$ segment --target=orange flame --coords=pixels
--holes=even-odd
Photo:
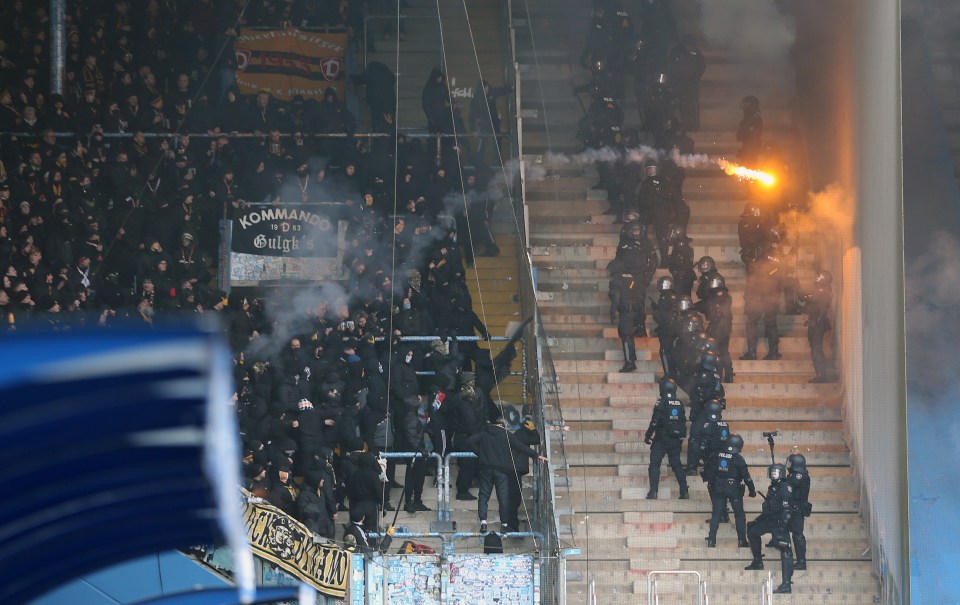
[[[717,163],[722,170],[728,175],[737,177],[743,179],[757,181],[767,186],[772,186],[776,181],[775,177],[771,174],[756,170],[749,169],[745,167],[727,161],[723,159],[718,159]]]

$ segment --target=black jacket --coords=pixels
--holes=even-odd
[[[473,450],[478,456],[480,468],[491,469],[507,473],[514,473],[514,461],[517,456],[538,457],[538,453],[501,425],[492,424],[484,427],[482,431],[471,438],[469,442]]]

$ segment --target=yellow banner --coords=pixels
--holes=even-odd
[[[344,83],[345,73],[344,58],[347,42],[347,33],[322,33],[299,30],[295,28],[263,30],[242,28],[234,46],[237,62],[236,79],[241,94],[255,94],[263,89],[279,100],[290,101],[296,94],[308,98],[322,99],[327,87],[334,87],[340,99],[344,99]]]
[[[345,597],[350,566],[350,552],[331,544],[317,544],[313,542],[311,532],[302,524],[271,505],[247,503],[244,513],[244,525],[254,554],[275,564],[326,595],[341,598]]]

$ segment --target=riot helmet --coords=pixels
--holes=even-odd
[[[717,274],[709,280],[708,285],[710,290],[717,290],[725,287],[725,278],[721,275]]]
[[[660,397],[663,399],[677,400],[677,391],[678,387],[676,382],[673,379],[665,378],[661,380],[659,387]]]
[[[713,353],[708,352],[703,355],[700,364],[703,368],[711,372],[716,372],[719,367],[719,358]]]
[[[750,201],[745,204],[741,217],[752,217],[759,218],[762,212],[760,206],[754,202]]]
[[[701,313],[694,311],[690,311],[685,314],[681,328],[681,333],[685,335],[702,332],[704,328],[704,321]]]
[[[692,301],[689,295],[683,294],[678,297],[677,302],[677,308],[681,313],[692,309],[693,305]]]
[[[748,95],[742,100],[741,104],[741,108],[745,114],[755,114],[760,112],[760,101],[756,96],[752,95]]]
[[[804,456],[800,454],[792,454],[787,458],[786,468],[792,473],[806,473],[806,461]]]
[[[827,270],[822,270],[818,272],[818,273],[814,281],[818,284],[822,283],[828,285],[832,284],[832,273]]]
[[[644,171],[646,178],[650,179],[651,178],[656,178],[659,173],[659,168],[655,163],[651,163],[646,166]]]
[[[630,226],[627,232],[627,235],[629,239],[635,242],[638,242],[646,238],[646,226],[638,223]]]
[[[711,256],[703,256],[698,260],[697,265],[699,271],[702,275],[712,271],[716,270],[716,264],[714,260]]]
[[[705,412],[709,420],[713,422],[719,422],[722,418],[723,404],[719,400],[713,399],[708,402],[705,407]]]
[[[785,466],[781,464],[772,464],[768,469],[768,478],[775,483],[781,481],[786,478],[787,474]]]
[[[657,291],[662,292],[673,291],[674,285],[672,277],[668,276],[663,276],[657,280]]]
[[[640,213],[635,210],[629,210],[624,213],[624,219],[625,223],[630,223],[635,221],[639,221],[640,217]]]
[[[674,224],[669,226],[669,228],[667,240],[673,244],[677,244],[686,241],[686,234],[684,225]]]
[[[728,437],[725,445],[725,449],[728,453],[735,454],[740,453],[744,444],[743,438],[737,434],[733,434]]]

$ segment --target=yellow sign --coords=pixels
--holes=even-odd
[[[332,87],[337,91],[339,100],[344,100],[344,83],[345,73],[344,58],[347,41],[347,33],[319,33],[291,28],[285,29],[257,30],[245,28],[240,30],[235,46],[237,64],[236,82],[241,94],[254,94],[263,90],[280,100],[288,101],[298,94],[308,98],[322,99],[327,88]]]
[[[350,552],[331,544],[315,544],[311,532],[302,524],[271,505],[247,503],[244,513],[244,526],[254,554],[273,563],[314,587],[323,594],[341,598],[345,597],[350,564]]]

